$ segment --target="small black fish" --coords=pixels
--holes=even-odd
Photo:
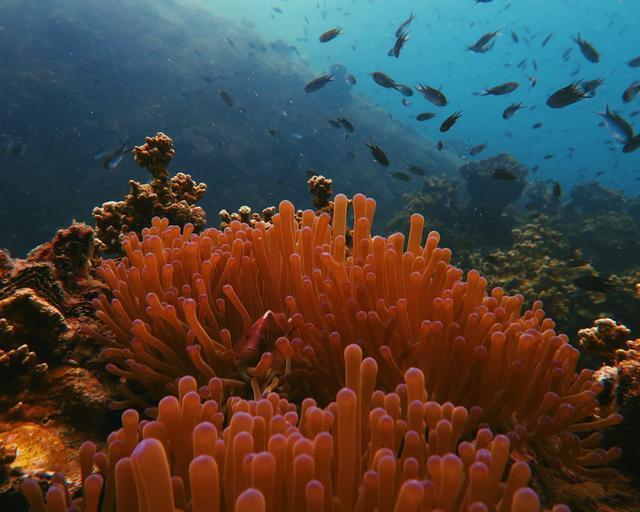
[[[580,33],[572,39],[579,45],[580,50],[587,60],[593,63],[598,63],[600,59],[600,56],[598,52],[593,46],[592,44],[581,38]]]
[[[587,291],[598,292],[603,293],[615,289],[615,286],[610,282],[608,278],[604,278],[597,275],[585,275],[577,278],[573,281],[576,286]]]
[[[336,121],[340,123],[341,126],[345,128],[348,132],[353,133],[354,131],[354,127],[350,121],[343,117],[338,117],[337,116]]]
[[[332,126],[337,129],[341,129],[342,127],[341,123],[336,119],[328,118],[327,119],[328,123]]]
[[[621,115],[616,112],[610,110],[608,104],[605,112],[597,112],[597,114],[603,118],[606,126],[615,138],[620,142],[625,144],[633,138],[634,132],[633,128],[629,122],[624,119]]]
[[[400,171],[396,171],[391,174],[392,177],[401,181],[407,182],[411,180],[411,178],[409,175],[405,173]]]
[[[305,85],[304,89],[306,93],[310,93],[315,92],[324,87],[328,83],[335,80],[334,75],[332,74],[326,74],[321,76],[320,76],[313,79]]]
[[[499,33],[499,31],[495,31],[493,32],[489,32],[480,37],[473,45],[468,45],[466,50],[472,51],[476,53],[485,53],[492,49],[495,43],[494,39]]]
[[[417,176],[424,176],[426,175],[426,171],[422,168],[418,166],[414,165],[407,165],[407,170],[411,173]]]
[[[393,47],[388,51],[388,56],[393,56],[399,58],[400,53],[402,49],[406,43],[409,39],[408,32],[402,32],[397,38]]]
[[[519,37],[517,33],[515,31],[511,30],[511,37],[514,43],[518,44],[519,42]]]
[[[371,74],[373,80],[379,85],[385,88],[391,88],[398,89],[399,84],[394,81],[391,77],[382,72],[377,71],[372,73]]]
[[[397,90],[402,94],[408,97],[413,96],[413,92],[411,88],[405,85],[397,84],[396,90]]]
[[[448,102],[446,96],[438,89],[433,88],[427,85],[420,83],[417,88],[418,92],[419,92],[429,101],[435,105],[441,107],[446,106]]]
[[[506,120],[510,119],[517,111],[523,108],[524,108],[522,104],[523,103],[513,103],[504,110],[502,114],[502,118]]]
[[[219,95],[223,100],[227,106],[232,107],[233,107],[234,103],[233,100],[229,94],[224,90],[218,87],[217,91]]]
[[[398,37],[402,34],[409,25],[415,18],[415,17],[412,11],[410,15],[405,21],[403,21],[397,29],[394,36]]]
[[[556,155],[554,154],[549,154],[545,155],[543,159],[545,160],[549,160],[555,158]]]
[[[319,41],[323,43],[331,41],[333,39],[344,32],[341,28],[333,28],[328,30],[319,36]]]
[[[444,142],[443,141],[439,141],[437,144],[437,148],[439,152],[440,151],[444,150],[445,146]]]
[[[424,112],[417,115],[416,118],[417,121],[426,121],[436,117],[435,113],[428,112]]]
[[[537,122],[532,125],[533,130],[534,129],[538,129],[542,127],[543,125],[543,123],[539,122]]]
[[[551,39],[553,35],[553,33],[551,33],[546,36],[541,45],[541,47],[545,47]]]
[[[629,67],[635,68],[640,67],[640,56],[639,56],[632,59],[627,63]]]
[[[537,82],[537,80],[535,77],[527,76],[528,81],[529,79],[530,88],[532,89],[536,86]]]
[[[503,181],[515,181],[517,178],[515,174],[507,169],[495,168],[492,172],[491,176],[495,179]]]
[[[560,183],[556,181],[553,185],[552,192],[554,198],[560,198],[562,194],[562,189]]]
[[[266,130],[269,135],[275,138],[279,138],[282,139],[282,138],[279,131],[277,129],[271,128],[269,128]]]
[[[581,83],[581,87],[584,92],[589,94],[591,97],[595,96],[596,91],[598,87],[599,87],[604,83],[604,79],[595,79],[593,80],[585,81]]]
[[[487,147],[487,143],[483,143],[472,147],[470,148],[469,153],[470,155],[474,156],[480,153]]]
[[[627,141],[623,147],[622,151],[624,152],[622,153],[629,153],[633,152],[639,148],[640,148],[640,134],[638,134],[627,140]]]
[[[569,267],[574,268],[585,266],[589,265],[589,262],[585,260],[581,259],[577,259],[573,258],[575,259],[570,259],[567,263]]]
[[[458,111],[460,112],[456,112],[443,121],[443,122],[440,126],[440,132],[447,132],[457,121],[462,115],[462,112]]]
[[[357,81],[356,80],[355,76],[352,74],[348,74],[346,77],[346,81],[351,85],[355,85]]]
[[[479,94],[483,96],[490,95],[502,95],[510,93],[516,90],[519,86],[519,84],[515,82],[507,82],[484,90]]]
[[[562,108],[582,100],[591,96],[580,87],[580,81],[571,84],[556,91],[547,99],[546,104],[552,108]]]
[[[640,82],[634,80],[625,90],[622,97],[624,102],[627,103],[633,100],[637,95],[640,91]]]
[[[385,167],[389,166],[390,162],[388,158],[384,152],[380,147],[376,145],[372,138],[370,138],[370,143],[364,143],[369,149],[372,155],[377,162],[381,165]]]

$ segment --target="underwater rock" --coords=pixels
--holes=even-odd
[[[600,359],[599,363],[606,361],[612,361],[617,350],[624,348],[630,334],[630,330],[625,325],[616,323],[616,321],[609,318],[600,318],[594,321],[593,327],[578,330],[578,346],[584,351]]]
[[[640,458],[640,445],[637,441],[640,437],[640,339],[626,341],[626,349],[616,349],[612,362],[604,365],[593,375],[604,386],[604,390],[599,396],[600,407],[603,415],[610,411],[615,411],[623,415],[625,421],[608,430],[607,435],[612,441],[623,448],[623,456],[622,463],[628,465],[637,475]]]
[[[120,250],[120,236],[131,231],[141,233],[142,229],[151,225],[151,219],[156,216],[166,217],[175,225],[183,226],[188,223],[193,224],[196,232],[202,231],[206,224],[206,212],[195,204],[203,197],[207,189],[206,184],[195,182],[189,174],[180,173],[170,178],[167,167],[175,154],[171,138],[159,132],[155,137],[146,137],[145,145],[134,147],[134,157],[139,166],[146,167],[151,175],[151,182],[142,184],[133,180],[129,182],[130,190],[123,201],[110,201],[94,209],[92,213],[96,224],[97,237],[105,246],[105,252],[117,254]]]
[[[467,181],[467,189],[471,199],[471,207],[476,208],[483,214],[493,218],[499,215],[510,204],[515,202],[521,195],[526,183],[525,179],[528,173],[528,169],[510,155],[502,153],[497,156],[481,160],[468,162],[460,167],[459,173]],[[509,172],[516,177],[511,182],[494,178],[496,170]]]

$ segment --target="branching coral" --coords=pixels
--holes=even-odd
[[[173,223],[181,226],[191,222],[199,232],[206,224],[205,210],[195,204],[206,193],[206,184],[194,182],[189,174],[179,173],[170,179],[167,167],[175,154],[172,141],[167,135],[160,132],[154,137],[147,137],[144,145],[134,147],[134,157],[137,164],[147,168],[152,177],[151,183],[143,184],[130,180],[130,191],[123,201],[111,201],[93,209],[98,237],[105,245],[108,252],[117,253],[120,249],[120,235],[132,231],[139,232],[150,224],[154,216],[167,217]]]
[[[451,251],[438,247],[439,235],[432,231],[423,243],[424,218],[414,214],[408,239],[398,233],[385,238],[370,233],[376,202],[360,194],[353,197],[354,225],[351,245],[347,248],[347,196],[336,196],[332,223],[328,215],[305,211],[296,223],[294,205],[283,201],[270,229],[260,222],[254,227],[234,222],[223,231],[211,228],[196,236],[189,224],[183,231],[157,218],[141,237],[131,233],[122,241],[126,259],[105,262],[99,273],[115,293],[110,303],[104,295],[94,302],[99,315],[116,337],[102,355],[113,362],[107,368],[134,387],[141,385],[151,396],[160,397],[168,390],[177,393],[175,378],[192,373],[202,385],[216,375],[232,387],[250,383],[256,398],[275,388],[290,397],[311,395],[326,403],[345,382],[340,355],[347,344],[356,343],[381,366],[377,384],[381,389],[393,390],[407,368],[417,367],[425,373],[424,387],[435,400],[483,410],[483,421],[517,441],[528,443],[550,464],[561,464],[577,473],[603,475],[609,470],[594,468],[620,455],[617,450],[600,450],[598,433],[579,438],[578,434],[620,422],[618,414],[596,419],[596,396],[602,387],[587,369],[576,374],[579,352],[569,344],[566,336],[555,334],[553,321],[545,317],[539,301],[522,314],[523,296],[507,296],[500,288],[487,292],[487,282],[474,270],[463,280],[462,272],[450,265]],[[140,397],[122,387],[129,403],[144,404]]]
[[[133,409],[122,414],[122,428],[109,436],[107,453],[97,452],[94,443],[85,443],[79,451],[84,483],[84,500],[74,504],[82,510],[96,511],[103,490],[103,510],[123,512],[145,510],[161,512],[174,510],[255,512],[386,511],[491,511],[536,512],[540,506],[536,493],[526,486],[532,473],[524,461],[509,466],[510,440],[504,435],[495,436],[484,427],[469,442],[460,440],[477,422],[477,415],[461,407],[429,401],[423,386],[424,376],[418,369],[409,369],[396,393],[373,392],[378,368],[373,358],[362,359],[361,348],[351,345],[344,352],[347,385],[326,409],[320,409],[312,398],[304,401],[300,409],[273,392],[255,402],[233,397],[227,401],[226,413],[220,402],[224,384],[215,377],[199,393],[196,379],[184,376],[178,383],[179,395],[161,399],[157,421],[141,421]],[[53,485],[47,493],[47,509],[37,483],[26,479],[22,488],[34,511],[63,512],[72,508],[63,485]],[[566,507],[556,506],[554,512],[567,511]],[[91,474],[94,463],[101,473]]]

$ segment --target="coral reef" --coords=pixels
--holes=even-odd
[[[482,245],[485,240],[478,231],[470,229],[463,219],[463,205],[457,191],[458,181],[445,175],[428,175],[424,180],[422,191],[409,192],[403,196],[403,208],[395,213],[386,225],[386,229],[390,232],[396,232],[409,233],[411,214],[416,213],[423,215],[428,221],[431,228],[439,233],[452,249],[455,249],[457,256],[461,258],[461,251]]]
[[[188,174],[180,173],[170,178],[167,167],[175,154],[172,141],[168,136],[160,132],[154,137],[146,137],[144,145],[134,147],[134,159],[141,167],[146,167],[151,175],[151,181],[144,184],[130,180],[130,191],[123,201],[111,201],[93,209],[97,236],[105,246],[105,250],[110,253],[117,253],[120,249],[120,236],[132,231],[140,233],[142,229],[149,226],[154,215],[168,218],[173,223],[181,226],[187,223],[193,224],[196,231],[202,230],[206,224],[206,216],[204,210],[196,204],[206,192],[206,183],[197,184]]]
[[[617,349],[609,364],[603,365],[595,374],[595,378],[604,385],[604,391],[599,398],[603,412],[610,411],[616,411],[624,415],[625,421],[611,430],[609,435],[624,448],[625,461],[633,470],[637,470],[637,462],[640,458],[640,449],[637,440],[640,435],[640,339],[626,341],[626,348]],[[620,340],[623,330],[614,330],[615,335],[614,339],[616,343]]]
[[[519,199],[525,187],[528,170],[514,158],[507,154],[503,153],[487,159],[469,162],[460,167],[459,173],[465,179],[470,200],[466,208],[467,212],[467,222],[472,222],[492,241],[500,241],[503,237],[507,237],[513,224],[513,216],[507,214],[507,209]],[[495,179],[495,171],[511,173],[514,178],[510,180]]]
[[[196,236],[189,224],[183,230],[157,218],[139,237],[132,233],[122,241],[126,258],[120,263],[107,259],[98,271],[115,295],[110,302],[104,294],[94,301],[99,316],[113,334],[101,356],[111,362],[106,368],[128,385],[120,388],[126,400],[117,405],[146,405],[141,390],[157,400],[168,391],[177,394],[175,379],[189,372],[203,385],[213,376],[224,379],[229,391],[252,392],[256,399],[274,389],[290,399],[312,395],[322,403],[330,401],[344,383],[344,370],[337,355],[349,344],[356,343],[381,366],[377,385],[388,392],[398,385],[406,368],[417,367],[427,376],[423,386],[435,400],[482,409],[484,422],[534,451],[545,462],[584,475],[608,475],[611,470],[598,467],[619,456],[619,451],[597,449],[597,434],[581,437],[577,434],[619,423],[618,414],[598,418],[596,396],[601,389],[588,369],[576,374],[579,352],[570,345],[566,336],[555,334],[553,321],[546,317],[539,301],[522,314],[523,296],[508,296],[499,288],[487,291],[487,281],[471,270],[464,282],[461,271],[450,265],[451,251],[438,247],[439,235],[431,231],[423,245],[424,218],[414,214],[408,239],[399,233],[386,238],[370,234],[376,202],[361,195],[353,197],[354,226],[352,247],[346,245],[348,199],[342,194],[335,197],[333,219],[306,210],[297,224],[293,204],[283,201],[270,229],[233,222],[226,230],[209,229]],[[460,379],[449,378],[454,368]]]
[[[4,463],[10,465],[4,473],[8,480],[0,485],[0,510],[21,510],[16,492],[16,481],[26,474],[36,476],[46,472],[63,470],[73,479],[73,472],[66,464],[72,440],[77,433],[98,435],[110,424],[108,404],[112,398],[108,388],[91,373],[102,374],[102,369],[91,362],[95,355],[95,345],[81,332],[81,326],[95,323],[91,301],[99,293],[108,291],[104,284],[94,277],[93,270],[101,247],[89,225],[74,223],[68,228],[59,230],[51,241],[36,248],[24,259],[14,259],[3,253],[0,281],[0,443],[17,457]],[[91,368],[92,372],[79,366]]]
[[[475,428],[478,416],[462,407],[429,401],[423,386],[425,376],[417,369],[408,370],[396,392],[386,393],[374,391],[378,367],[373,359],[362,359],[362,350],[353,344],[345,349],[346,385],[326,409],[319,408],[315,401],[308,397],[299,408],[273,392],[256,402],[230,397],[224,414],[221,400],[224,383],[215,377],[199,390],[196,378],[183,376],[178,383],[179,394],[161,399],[157,421],[141,422],[135,409],[122,414],[122,428],[110,435],[107,452],[97,452],[94,443],[84,443],[79,452],[85,497],[73,503],[84,510],[95,510],[103,491],[103,511],[148,510],[223,510],[236,512],[351,510],[363,511],[497,510],[519,512],[540,511],[539,497],[527,485],[532,474],[526,462],[510,462],[510,440],[481,427],[468,442],[460,438]],[[64,486],[53,485],[46,494],[50,512],[72,510]],[[34,510],[44,510],[44,500],[37,482],[27,479],[21,488]],[[568,511],[565,506],[554,506],[554,512]],[[91,473],[95,463],[100,473]]]
[[[594,321],[593,327],[578,330],[578,346],[585,352],[598,358],[600,364],[604,361],[612,361],[617,350],[625,348],[630,332],[624,324],[618,324],[613,320],[609,318],[601,318]]]
[[[312,197],[314,207],[317,213],[321,213],[323,212],[332,213],[333,206],[331,202],[331,198],[333,195],[333,180],[320,175],[315,175],[310,177],[307,183],[308,184],[309,192]]]

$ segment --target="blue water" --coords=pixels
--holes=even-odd
[[[399,207],[402,193],[421,187],[416,180],[404,184],[387,177],[394,167],[420,162],[421,153],[433,171],[449,172],[458,158],[469,159],[468,148],[485,142],[488,147],[476,160],[507,151],[538,173],[529,173],[528,180],[558,180],[566,191],[577,181],[594,179],[634,196],[640,191],[639,152],[623,154],[596,114],[608,105],[640,129],[640,117],[630,115],[640,109],[640,97],[623,105],[622,92],[640,73],[625,63],[640,54],[637,29],[640,18],[640,1],[500,0],[478,5],[472,0],[371,1],[215,0],[148,1],[0,0],[0,146],[0,245],[22,254],[75,218],[89,221],[92,206],[124,196],[129,178],[144,179],[144,172],[129,160],[108,173],[92,157],[128,135],[134,144],[161,129],[172,135],[178,150],[174,170],[186,170],[211,185],[205,205],[212,225],[220,208],[236,208],[247,201],[260,208],[288,196],[300,203],[306,198],[305,169],[314,168],[332,175],[345,193],[361,190],[387,201],[389,210]],[[403,95],[376,85],[368,73],[379,70],[414,88],[421,81],[445,92],[450,104],[440,109],[415,93],[409,106],[402,106]],[[605,79],[595,97],[558,110],[545,106],[548,95],[576,80]],[[340,63],[359,80],[353,89],[333,83],[314,94],[303,94],[304,82],[329,71]],[[354,137],[346,141],[326,123],[326,117],[347,112],[360,123]],[[387,176],[370,157],[363,143],[373,135],[393,157]],[[397,26],[414,12],[409,41],[398,59],[388,56]],[[480,55],[466,50],[485,32],[501,31],[492,50]],[[601,62],[589,63],[571,38],[579,33],[600,51]],[[481,90],[508,81],[521,84],[514,93],[498,97],[473,95]],[[463,118],[445,135],[437,131],[441,121],[457,110]],[[274,146],[264,132],[271,125],[283,130],[286,144]],[[501,119],[502,110],[515,101],[527,106],[508,121]],[[223,86],[236,100],[236,108],[228,109],[214,91]],[[335,26],[345,31],[329,43],[321,44],[317,36]],[[24,154],[12,155],[5,150],[13,139],[26,145]],[[424,123],[415,122],[416,113],[434,110],[439,117]],[[432,147],[440,139],[452,154],[436,154]],[[269,48],[273,41],[296,48],[278,53]],[[537,85],[531,90],[526,76],[536,77]],[[554,35],[543,49],[540,44],[549,33]],[[289,132],[303,134],[301,141],[288,136]],[[513,42],[511,32],[516,31],[521,42]],[[361,129],[370,113],[371,126]],[[567,63],[561,55],[571,48]],[[273,80],[264,72],[273,67]],[[525,70],[516,66],[527,58]]]
[[[327,71],[333,62],[343,62],[360,79],[361,91],[400,119],[412,124],[413,116],[424,110],[438,111],[440,120],[418,125],[427,137],[462,142],[468,147],[487,142],[488,150],[481,156],[506,151],[530,166],[539,165],[539,171],[533,179],[553,179],[568,187],[580,179],[593,178],[598,171],[606,171],[595,179],[610,187],[623,188],[632,195],[640,191],[640,153],[622,154],[618,144],[612,152],[607,142],[613,140],[594,112],[604,111],[607,105],[625,115],[640,109],[640,98],[625,105],[621,93],[634,80],[640,79],[640,68],[632,69],[625,64],[640,53],[637,29],[640,18],[640,2],[629,0],[582,1],[578,0],[496,0],[487,4],[477,4],[471,0],[389,1],[258,2],[254,0],[217,1],[214,9],[227,16],[250,20],[263,33],[271,37],[281,37],[298,48],[317,72]],[[379,87],[365,75],[375,70],[384,71],[399,82],[414,85],[420,82],[442,88],[451,103],[446,108],[437,108],[415,94],[409,108],[403,107],[399,93]],[[605,79],[594,98],[555,111],[545,105],[547,96],[577,79],[590,80]],[[394,42],[396,28],[412,12],[416,16],[409,28],[411,38],[397,59],[385,55]],[[482,35],[497,30],[501,33],[493,49],[485,54],[477,54],[464,49]],[[474,91],[514,80],[521,85],[514,93],[499,97],[473,96]],[[578,34],[592,43],[602,55],[599,63],[591,63],[582,55],[572,37]],[[463,117],[449,134],[441,137],[438,131],[439,121],[456,110],[463,111]],[[343,27],[345,33],[329,43],[319,44],[316,36],[335,26]],[[528,107],[506,122],[500,115],[513,102],[521,102]],[[530,90],[527,76],[536,77],[537,85]],[[569,62],[563,62],[562,53],[571,48]],[[626,118],[640,129],[640,117]],[[516,68],[523,59],[527,59],[526,70]],[[519,36],[519,45],[512,40],[511,30]],[[551,33],[552,37],[544,48],[541,42]],[[544,126],[537,130],[530,128],[539,121]],[[273,6],[283,9],[282,14],[274,13]],[[542,159],[549,154],[557,155],[551,160]],[[538,65],[537,71],[531,66],[534,59]]]

